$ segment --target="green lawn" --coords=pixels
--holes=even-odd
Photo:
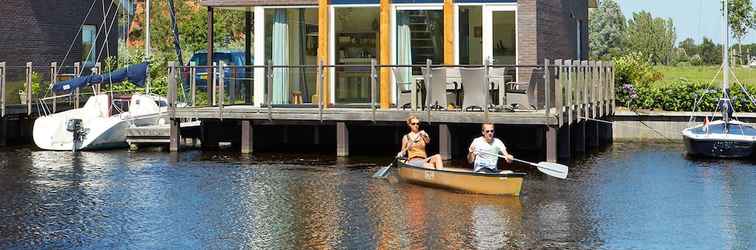
[[[708,83],[714,78],[720,66],[684,66],[680,67],[666,66],[656,66],[655,68],[661,72],[665,77],[657,84],[668,84],[680,78],[685,78],[691,81]],[[733,67],[732,68],[737,78],[741,83],[749,85],[756,86],[756,68],[747,68],[739,66]],[[720,73],[716,78],[712,84],[716,86],[721,86],[722,82],[722,74]],[[731,76],[730,81],[732,86],[737,87],[735,79]]]

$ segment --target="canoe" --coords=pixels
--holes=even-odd
[[[508,172],[491,174],[487,173],[477,173],[467,169],[455,168],[451,168],[433,169],[417,167],[406,164],[401,160],[397,162],[400,178],[407,182],[420,185],[441,188],[470,193],[497,195],[508,195],[519,196],[521,189],[525,173]]]

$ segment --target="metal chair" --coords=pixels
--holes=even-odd
[[[447,72],[445,68],[432,68],[430,74],[430,82],[424,81],[426,96],[429,100],[428,104],[430,109],[441,110],[447,109],[448,102],[446,93],[447,83],[446,74]],[[426,74],[426,68],[422,68],[423,73]]]
[[[467,111],[470,110],[482,110],[487,107],[487,92],[486,72],[486,68],[461,68],[460,70],[463,83],[463,110]]]
[[[412,70],[408,68],[392,67],[391,69],[393,74],[396,81],[397,104],[397,109],[403,109],[412,108],[412,93],[417,92],[417,88],[413,81],[412,77],[410,77],[409,82],[401,82],[401,74],[402,70]]]

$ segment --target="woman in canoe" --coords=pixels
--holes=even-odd
[[[406,164],[417,167],[436,168],[443,168],[443,162],[440,155],[438,154],[428,157],[426,151],[426,146],[430,141],[430,137],[424,130],[420,130],[420,120],[415,116],[410,116],[406,121],[411,131],[402,138],[402,149],[398,155],[398,157],[402,157],[407,151],[407,160]]]

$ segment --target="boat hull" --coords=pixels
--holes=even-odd
[[[727,124],[721,121],[715,121],[705,125],[700,125],[683,130],[682,134],[687,153],[691,155],[715,158],[743,158],[753,156],[754,146],[756,143],[756,130],[746,124],[741,122],[733,121]]]
[[[465,169],[453,168],[434,169],[422,168],[407,165],[402,162],[398,162],[399,166],[399,175],[404,181],[415,184],[452,190],[470,193],[497,195],[506,195],[519,196],[521,191],[523,181],[525,174],[521,173],[492,174],[480,173],[476,173]]]
[[[751,157],[753,154],[753,143],[745,141],[708,140],[700,140],[687,137],[683,137],[686,149],[689,155],[694,155],[715,158],[742,158]]]

